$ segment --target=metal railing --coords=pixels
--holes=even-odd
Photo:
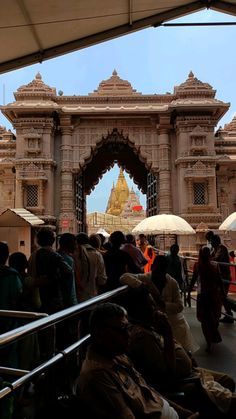
[[[92,308],[98,304],[108,301],[127,291],[128,286],[122,286],[117,289],[95,297],[69,308],[56,313],[49,316],[44,313],[18,312],[13,312],[2,310],[0,312],[4,317],[11,317],[11,312],[14,317],[29,319],[38,318],[30,323],[29,323],[4,333],[0,335],[0,349],[9,344],[17,341],[29,335],[40,331],[48,327],[53,326],[58,323],[75,316],[79,316],[83,312]],[[0,391],[0,400],[14,392],[18,389],[22,387],[27,383],[31,381],[37,376],[47,371],[60,361],[79,349],[80,346],[89,339],[89,335],[87,335],[75,342],[75,343],[57,353],[50,359],[44,362],[32,370],[31,371],[12,368],[0,367],[0,374],[16,376],[18,378],[13,381],[8,383]]]
[[[129,286],[122,286],[115,290],[107,292],[71,307],[51,315],[43,313],[16,311],[0,310],[0,317],[12,317],[30,321],[30,323],[25,324],[13,330],[7,332],[0,335],[0,349],[9,344],[20,340],[33,333],[37,333],[44,329],[55,325],[58,323],[76,316],[79,318],[80,314],[87,310],[89,310],[98,304],[108,301],[126,292]],[[0,390],[0,401],[28,383],[41,374],[45,373],[54,366],[64,359],[66,359],[80,348],[89,339],[89,335],[85,336],[68,347],[60,351],[49,359],[30,371],[21,369],[9,368],[0,366],[0,375],[9,375],[16,378]],[[192,275],[192,269],[188,266],[198,259],[188,256],[184,257],[187,267],[187,276]],[[188,286],[189,282],[188,281],[185,288],[183,291],[183,297],[185,302],[187,301],[186,294],[188,290]],[[220,264],[234,266],[236,269],[236,264],[216,262]],[[231,284],[236,285],[236,282],[228,281],[224,281]]]

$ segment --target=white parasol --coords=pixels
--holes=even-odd
[[[195,231],[188,222],[181,217],[171,214],[161,214],[149,217],[148,217],[141,221],[132,231],[132,233],[137,234],[141,234],[141,233],[150,235],[152,234],[156,235],[157,234],[169,234],[184,235],[188,235],[195,234]]]
[[[219,227],[219,230],[230,231],[236,231],[236,212],[233,212],[233,213],[229,215]]]

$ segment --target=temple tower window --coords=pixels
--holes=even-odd
[[[194,183],[193,184],[193,204],[196,205],[204,205],[208,204],[208,196],[207,185],[203,182],[196,182]]]
[[[38,191],[38,185],[27,185],[26,188],[26,207],[38,207],[39,202]]]

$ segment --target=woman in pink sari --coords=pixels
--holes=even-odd
[[[223,284],[218,267],[218,266],[211,261],[210,250],[207,246],[200,248],[198,261],[194,267],[193,276],[190,284],[189,293],[190,294],[196,282],[197,282],[197,318],[201,324],[203,334],[207,343],[206,351],[211,352],[212,343],[218,343],[222,341],[221,335],[218,330],[219,322],[221,315],[221,309],[224,298],[224,291]]]

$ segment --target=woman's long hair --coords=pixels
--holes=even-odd
[[[201,279],[202,278],[203,278],[207,280],[211,280],[211,279],[215,273],[216,272],[216,268],[211,262],[211,256],[209,247],[205,246],[201,248],[200,248],[199,252],[198,263],[198,271]]]

